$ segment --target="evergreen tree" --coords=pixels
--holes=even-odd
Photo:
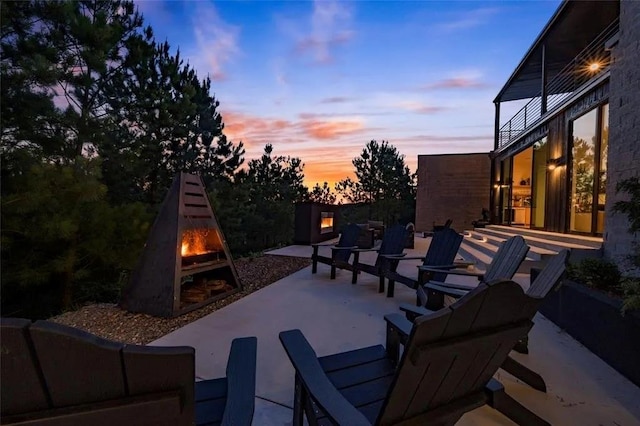
[[[400,154],[394,146],[385,141],[380,143],[372,139],[365,147],[360,156],[353,159],[352,163],[355,169],[356,181],[347,178],[341,181],[336,185],[336,189],[349,201],[357,203],[364,202],[369,206],[369,215],[371,219],[383,220],[388,224],[398,221],[408,222],[413,220],[415,213],[415,174],[411,174],[404,161],[404,155]]]
[[[314,186],[309,194],[309,200],[314,202],[328,204],[335,204],[337,199],[336,194],[332,192],[330,187],[325,180],[322,187],[318,183]]]

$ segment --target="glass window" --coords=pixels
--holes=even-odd
[[[544,228],[545,224],[546,181],[547,175],[547,161],[549,158],[549,146],[545,137],[533,145],[533,176],[532,201],[531,205],[532,211],[532,227],[539,228]]]
[[[573,122],[573,132],[571,190],[570,230],[580,232],[592,232],[595,162],[595,151],[597,140],[597,126],[598,110],[594,109]]]
[[[602,234],[604,231],[604,217],[606,197],[607,166],[608,148],[609,113],[609,104],[605,104],[602,108],[601,121],[600,144],[599,155],[600,153],[599,166],[599,177],[597,199],[597,211],[596,232]]]

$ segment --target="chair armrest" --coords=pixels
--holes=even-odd
[[[406,341],[410,335],[413,323],[409,321],[400,314],[395,313],[385,315],[384,318],[388,325],[391,325],[396,333],[398,334],[402,343]],[[389,327],[386,329],[389,330]]]
[[[404,303],[399,306],[399,309],[404,312],[405,312],[405,316],[407,320],[413,322],[417,317],[428,314],[434,312],[423,307],[415,306]]]
[[[397,254],[381,254],[380,257],[386,258],[392,260],[401,260],[406,259],[406,253],[401,253]]]
[[[470,291],[466,290],[461,290],[429,283],[423,286],[426,290],[437,291],[435,292],[446,294],[444,295],[450,296],[455,298],[459,298],[465,295]]]
[[[323,370],[314,351],[300,330],[283,331],[279,335],[280,340],[300,380],[319,407],[334,422],[341,425],[370,426],[370,422],[340,393],[330,381]]]
[[[358,248],[357,246],[341,247],[337,246],[333,246],[332,245],[331,250],[354,250]]]
[[[233,339],[226,370],[227,378],[227,398],[223,417],[222,421],[222,425],[243,425],[250,426],[254,415],[256,376],[256,367],[257,339],[255,337]]]
[[[484,276],[484,273],[473,272],[464,270],[454,270],[453,268],[457,268],[459,266],[452,265],[448,265],[444,267],[420,266],[419,267],[420,271],[435,272],[437,273],[442,272],[446,272],[447,274],[451,274],[465,276],[472,276],[476,277],[480,280],[482,280]],[[445,271],[442,270],[449,267],[453,269],[448,269]]]
[[[436,285],[440,287],[444,287],[452,289],[462,290],[467,292],[472,290],[476,288],[476,286],[472,285],[471,286],[467,285],[458,284],[435,281],[432,280],[424,284],[435,285]]]

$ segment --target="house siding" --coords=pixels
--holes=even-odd
[[[442,225],[449,218],[453,220],[452,227],[459,231],[472,228],[472,221],[480,219],[483,207],[489,209],[490,183],[488,178],[491,172],[491,161],[488,153],[476,153],[472,154],[422,155],[418,157],[416,212],[416,231],[430,231],[434,224]]]
[[[620,10],[620,28],[618,44],[613,49],[613,63],[611,67],[610,88],[610,123],[609,138],[607,194],[604,245],[605,255],[616,262],[625,272],[640,276],[640,270],[631,266],[626,260],[626,256],[632,251],[632,242],[639,242],[639,236],[627,233],[629,224],[626,215],[613,212],[615,202],[626,199],[625,194],[616,194],[616,184],[627,178],[640,175],[640,2],[633,0],[622,0]]]

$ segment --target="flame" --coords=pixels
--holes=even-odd
[[[321,219],[321,228],[332,228],[333,226],[333,218],[331,217],[325,217]]]
[[[207,253],[211,251],[207,246],[207,235],[210,230],[202,229],[194,229],[192,230],[188,230],[183,233],[181,249],[181,254],[183,257],[203,254]]]

